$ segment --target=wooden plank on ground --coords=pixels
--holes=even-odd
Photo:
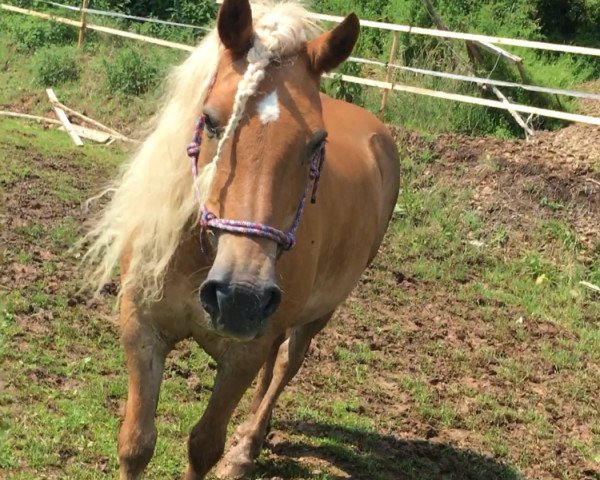
[[[48,97],[53,105],[55,111],[59,119],[63,125],[69,135],[77,146],[83,146],[83,142],[73,127],[64,110],[63,110],[54,104],[58,102],[58,100],[52,88],[46,90]]]
[[[130,139],[112,128],[108,127],[97,121],[69,107],[58,101],[54,104],[67,112],[96,127],[101,130],[105,131],[111,134],[114,138],[125,141],[134,142],[132,139]]]
[[[101,131],[77,125],[72,125],[76,133],[82,138],[88,139],[98,143],[105,144],[109,142],[113,138],[111,134],[106,132]],[[65,130],[64,125],[59,128],[61,130]]]
[[[33,115],[16,112],[6,111],[0,111],[0,116],[15,118],[21,118],[38,122],[38,123],[42,123],[55,124],[62,125],[62,123],[58,120],[51,118],[42,117]]]

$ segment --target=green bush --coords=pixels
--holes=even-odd
[[[35,81],[43,86],[47,87],[54,86],[67,81],[75,80],[79,77],[79,73],[76,48],[67,46],[62,47],[56,46],[51,46],[39,50],[34,57],[33,68]]]
[[[77,38],[77,30],[73,27],[44,20],[25,18],[10,15],[3,19],[2,25],[10,36],[12,42],[20,52],[31,52],[50,45],[62,45],[76,42]]]
[[[114,91],[119,92],[125,95],[140,95],[145,93],[158,84],[161,69],[156,58],[150,57],[143,54],[138,49],[127,48],[120,51],[114,61],[108,62],[104,62],[107,74],[107,85],[110,91]]]
[[[121,0],[98,0],[95,4],[96,8],[122,11],[131,15],[144,16],[150,16],[162,19],[194,24],[199,25],[204,25],[215,18],[218,6],[214,0],[128,0],[126,3]]]

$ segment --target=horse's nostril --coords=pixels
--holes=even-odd
[[[200,294],[200,299],[203,307],[209,315],[216,315],[219,311],[219,305],[217,293],[220,288],[224,288],[222,282],[214,281],[215,280],[210,280],[205,282],[201,287]]]
[[[218,318],[218,321],[226,323],[231,322],[242,325],[247,321],[262,321],[274,314],[281,302],[282,295],[280,290],[275,284],[268,284],[262,288],[218,280],[206,280],[200,288],[200,301],[205,311],[214,319]]]
[[[274,314],[279,306],[280,305],[282,296],[281,291],[277,286],[271,286],[266,289],[264,295],[263,308],[263,312],[264,318],[267,318]]]

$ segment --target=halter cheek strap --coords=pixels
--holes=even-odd
[[[285,251],[289,251],[295,246],[297,233],[309,193],[311,193],[311,203],[316,204],[317,192],[325,158],[325,140],[311,157],[310,169],[304,193],[297,209],[291,229],[287,233],[268,225],[245,221],[221,219],[209,211],[206,206],[202,206],[200,222],[202,229],[206,230],[210,229],[217,230],[249,236],[268,239],[274,241]],[[202,116],[197,123],[192,142],[188,147],[187,152],[192,161],[192,170],[194,178],[198,178],[198,160],[200,152],[205,121]]]

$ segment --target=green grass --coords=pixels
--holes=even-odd
[[[549,220],[538,220],[532,227],[531,244],[511,244],[510,253],[505,247],[512,234],[509,224],[492,231],[479,214],[467,208],[470,193],[456,188],[450,192],[440,185],[423,189],[417,186],[428,161],[419,156],[404,162],[405,172],[403,191],[400,198],[399,221],[395,222],[391,236],[392,253],[386,251],[386,263],[400,265],[418,280],[436,283],[438,289],[454,293],[461,302],[474,308],[473,315],[493,324],[495,344],[510,345],[516,340],[531,345],[527,353],[505,356],[494,349],[483,350],[467,362],[498,365],[493,368],[498,378],[516,387],[537,382],[547,368],[561,376],[554,395],[566,399],[598,385],[598,375],[585,366],[598,364],[600,352],[594,340],[599,336],[597,324],[586,319],[598,318],[600,309],[595,297],[579,285],[580,281],[594,277],[599,252],[591,252],[583,246],[564,214]],[[539,439],[553,440],[554,436],[552,421],[534,405],[525,411],[502,406],[491,396],[483,408],[468,416],[468,425],[474,429],[485,429],[489,424],[522,423]],[[443,403],[436,402],[436,415],[431,416],[432,392],[422,382],[410,377],[405,381],[424,419],[432,417],[439,423],[452,422],[455,418],[451,409],[447,412]],[[498,457],[508,457],[507,439],[501,431],[487,431],[484,444]],[[547,322],[556,326],[560,340],[550,337],[546,340],[533,343],[528,331]],[[434,344],[428,352],[432,356],[448,358],[455,365],[465,360],[465,355],[452,356],[443,344]],[[596,435],[592,443],[581,442],[576,449],[591,461],[599,454],[600,442]],[[594,408],[595,400],[587,396],[580,397],[578,406],[584,413]],[[486,246],[482,249],[475,249],[468,244],[469,238],[481,238]],[[428,370],[428,378],[436,373],[437,366]],[[518,327],[519,316],[527,329]],[[528,463],[524,461],[520,468],[526,468]]]
[[[146,120],[154,113],[158,99],[164,90],[160,79],[165,77],[172,66],[179,64],[186,57],[184,52],[163,48],[139,50],[137,43],[125,43],[118,39],[109,41],[89,41],[81,51],[74,48],[42,49],[38,51],[34,48],[33,53],[20,50],[16,37],[0,30],[0,82],[0,104],[13,105],[20,111],[44,116],[50,110],[45,91],[46,86],[52,86],[61,102],[103,123],[126,133],[136,133],[143,129]],[[64,75],[59,75],[61,80],[40,83],[35,79],[39,77],[38,67],[43,57],[53,52],[69,52],[69,58],[77,61],[79,79],[64,81]],[[138,63],[144,70],[136,73],[136,78],[122,79],[124,67],[132,68],[130,64],[123,65],[123,57],[134,51]],[[6,23],[19,24],[20,16],[8,15],[0,20],[0,27]],[[107,63],[114,76],[107,76]],[[32,55],[39,60],[35,62],[29,61]],[[121,95],[120,90],[131,93]],[[116,86],[114,78],[121,82]],[[50,78],[55,72],[50,72]]]

